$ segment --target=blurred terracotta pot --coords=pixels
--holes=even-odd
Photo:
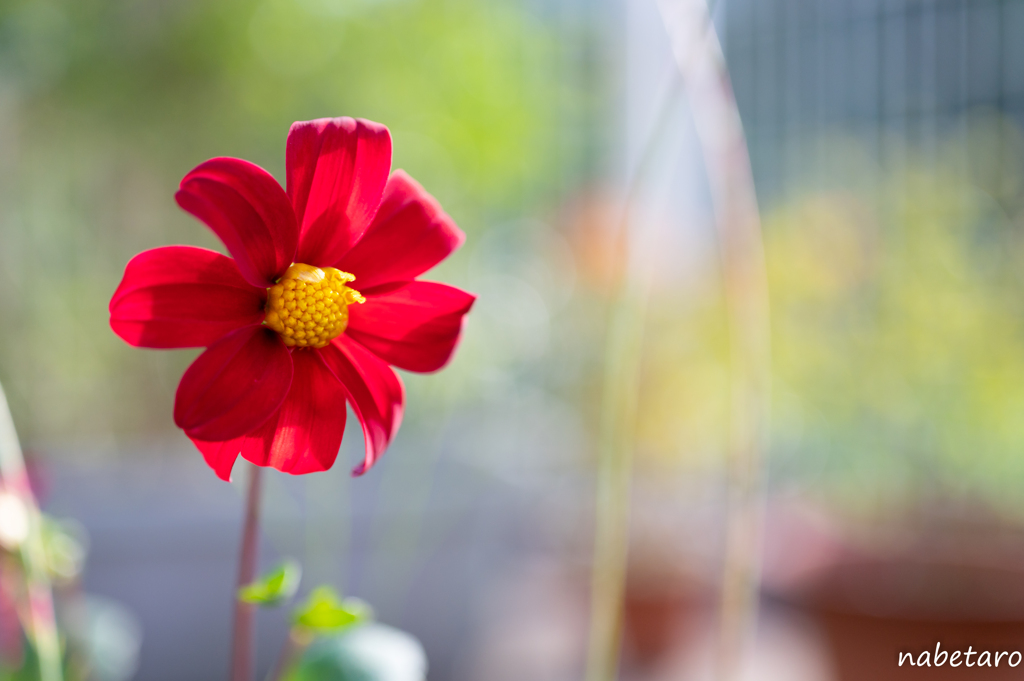
[[[1024,679],[1024,570],[1018,565],[968,564],[907,558],[844,563],[824,568],[807,581],[796,599],[800,608],[818,622],[827,642],[839,681],[883,681],[913,678],[932,679]]]
[[[653,589],[649,587],[627,589],[624,601],[625,638],[629,657],[638,667],[645,668],[652,666],[676,646],[681,644],[681,640],[688,634],[695,616],[700,611],[701,603],[696,593],[677,588]]]
[[[623,605],[625,670],[645,671],[655,668],[670,654],[689,644],[697,621],[706,614],[713,602],[707,586],[681,565],[647,560],[632,560],[626,584]]]

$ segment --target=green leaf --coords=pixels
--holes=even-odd
[[[239,589],[238,598],[245,602],[268,607],[277,606],[294,595],[298,587],[301,577],[301,567],[295,560],[289,559],[283,562],[277,567],[264,575],[254,582]]]
[[[312,591],[305,602],[293,612],[293,622],[296,626],[315,633],[332,633],[363,622],[372,617],[372,610],[369,605],[359,599],[351,598],[341,600],[337,593],[330,586],[320,586]]]

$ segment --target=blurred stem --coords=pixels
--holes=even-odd
[[[237,587],[234,593],[235,607],[232,652],[231,681],[252,681],[254,672],[254,627],[256,606],[241,600],[238,595],[241,588],[253,582],[255,577],[258,547],[259,513],[261,492],[262,470],[260,466],[250,465],[250,475],[246,498],[246,507],[240,555]]]
[[[768,286],[760,221],[748,150],[723,53],[707,6],[703,0],[657,0],[678,67],[683,78],[707,171],[719,241],[725,303],[729,322],[731,410],[727,460],[728,499],[725,550],[721,590],[717,675],[724,681],[731,681],[740,675],[756,623],[763,485],[762,454],[766,445],[770,394],[770,328]]]
[[[287,676],[288,672],[301,653],[309,646],[313,639],[309,634],[293,626],[284,644],[275,668],[267,678],[271,681],[283,681]]]
[[[640,277],[635,276],[628,265],[630,218],[670,125],[675,106],[684,90],[684,73],[681,68],[673,76],[627,189],[622,216],[614,243],[626,262],[613,287],[606,345],[596,490],[595,537],[591,591],[591,616],[585,681],[611,681],[617,677],[622,629],[622,614],[628,565],[632,459],[638,403],[644,327],[649,297],[650,269],[645,267]],[[702,30],[710,26],[709,19]]]
[[[42,536],[42,517],[31,488],[19,442],[4,391],[0,385],[0,474],[5,490],[18,496],[24,505],[27,513],[29,529],[27,537],[20,547],[21,558],[25,568],[26,589],[30,622],[30,631],[26,632],[32,641],[38,655],[41,681],[62,681],[61,649],[54,614],[52,590],[47,570],[46,554]]]
[[[629,183],[622,216],[614,242],[625,263],[616,279],[612,292],[605,351],[596,489],[594,554],[591,581],[591,611],[586,673],[586,681],[612,681],[617,675],[622,628],[622,612],[627,568],[633,446],[637,411],[644,328],[649,294],[649,278],[633,276],[629,263],[629,222],[639,191],[650,172],[652,164],[671,119],[670,115],[681,91],[681,79],[674,75],[656,120]]]
[[[591,590],[591,616],[586,677],[587,681],[612,681],[617,673],[622,623],[622,612],[628,557],[628,535],[633,439],[637,408],[644,321],[647,305],[647,289],[627,283],[622,286],[610,316],[606,351],[596,496],[595,538]]]

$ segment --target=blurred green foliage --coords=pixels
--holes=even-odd
[[[804,196],[775,211],[766,224],[773,309],[776,398],[776,466],[783,479],[812,480],[822,494],[841,492],[851,503],[868,505],[895,494],[981,498],[990,504],[1020,506],[1019,481],[1024,479],[1024,200],[1020,164],[1024,147],[1019,131],[1002,119],[986,118],[939,146],[930,159],[911,148],[902,167],[878,176],[873,192],[833,189]]]
[[[795,486],[829,506],[866,511],[911,499],[968,499],[1018,514],[1021,510],[1020,481],[1024,479],[1024,140],[1014,124],[995,115],[979,116],[925,150],[896,139],[889,141],[892,158],[882,167],[867,160],[863,139],[829,136],[817,143],[824,161],[807,164],[807,174],[765,212],[763,222],[772,314],[773,390],[770,481],[777,490]],[[641,400],[638,465],[644,470],[683,466],[690,470],[718,466],[729,424],[728,327],[714,270],[695,296],[670,288],[657,290],[651,305]]]

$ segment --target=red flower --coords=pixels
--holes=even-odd
[[[171,246],[145,251],[131,260],[110,304],[111,328],[130,345],[157,348],[207,347],[184,374],[175,397],[174,418],[220,477],[226,480],[239,453],[252,463],[296,474],[330,469],[340,448],[349,402],[362,425],[366,446],[365,459],[352,473],[361,475],[380,457],[400,425],[404,401],[403,383],[389,365],[419,373],[441,369],[452,356],[474,296],[452,286],[415,279],[461,246],[465,236],[425,190],[400,169],[390,173],[391,141],[387,127],[361,119],[339,118],[294,123],[289,132],[286,153],[287,191],[265,170],[245,160],[215,157],[186,174],[175,197],[180,206],[206,224],[222,240],[232,257],[191,246]]]

